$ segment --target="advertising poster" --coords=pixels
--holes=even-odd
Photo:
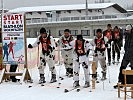
[[[0,70],[2,70],[2,43],[0,43]]]
[[[25,62],[25,49],[24,28],[24,14],[7,14],[9,13],[2,15],[2,35],[3,51],[3,63],[6,64],[13,64],[13,63],[17,64],[19,63],[24,64]]]

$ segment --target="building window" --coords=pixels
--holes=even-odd
[[[70,34],[71,32],[71,35],[75,35],[74,36],[78,34],[78,30],[71,30]]]
[[[81,34],[84,36],[90,36],[90,30],[81,30]]]
[[[62,36],[64,32],[64,30],[59,30],[59,36]]]
[[[75,36],[76,35],[78,34],[78,30],[70,30],[71,35]],[[59,36],[62,36],[64,34],[64,30],[59,30]]]
[[[93,32],[93,36],[96,36],[96,29],[94,29]]]

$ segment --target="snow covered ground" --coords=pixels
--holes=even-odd
[[[81,89],[81,91],[79,92],[74,91],[76,90],[66,93],[64,93],[64,89],[68,89],[72,88],[73,84],[73,79],[71,78],[66,78],[65,76],[65,72],[64,65],[56,65],[57,75],[58,75],[57,78],[58,82],[54,83],[49,83],[50,81],[50,73],[48,68],[47,66],[45,71],[47,73],[45,74],[46,80],[47,81],[45,85],[45,86],[41,87],[43,86],[38,85],[39,75],[37,67],[33,68],[34,69],[29,69],[29,71],[34,82],[32,83],[34,84],[28,83],[23,83],[22,85],[19,83],[8,82],[4,82],[1,84],[0,85],[0,100],[123,100],[124,98],[124,96],[122,92],[121,94],[121,98],[118,98],[117,93],[117,89],[113,89],[113,84],[114,86],[117,82],[117,79],[119,71],[120,64],[118,65],[113,65],[113,64],[110,66],[108,66],[107,72],[107,80],[103,81],[100,80],[101,74],[101,68],[99,65],[98,70],[98,79],[100,82],[101,83],[96,83],[96,89],[93,90],[91,88],[91,87],[85,89]],[[84,84],[84,79],[83,70],[81,66],[80,75],[80,82],[81,88]],[[59,76],[63,76],[65,80],[61,80],[60,81]],[[127,100],[133,100],[129,97],[127,97]],[[31,40],[27,42],[30,43],[31,43],[32,45]],[[124,54],[121,54],[121,60],[123,55]],[[32,86],[30,89],[29,86],[32,85]],[[90,66],[90,71],[91,69],[91,64]],[[91,93],[90,90],[92,90],[92,91]],[[92,58],[89,59],[92,60]],[[61,87],[59,88],[56,87]],[[62,84],[59,84],[60,83]]]

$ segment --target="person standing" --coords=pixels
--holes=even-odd
[[[105,45],[105,41],[102,35],[102,30],[101,29],[97,29],[96,32],[97,33],[93,40],[92,39],[91,44],[95,46],[94,53],[93,61],[97,62],[96,63],[96,71],[98,67],[98,60],[100,64],[102,69],[102,80],[105,80],[106,78],[107,67],[106,64],[106,55],[105,51],[106,49]]]
[[[113,59],[112,63],[115,64],[115,55],[117,52],[117,63],[119,63],[120,55],[120,53],[122,45],[123,37],[122,33],[121,33],[119,28],[117,27],[119,26],[115,26],[113,32],[112,39],[113,43],[112,44],[112,57]]]
[[[107,38],[108,40],[108,41],[105,46],[107,47],[107,51],[108,63],[109,67],[111,64],[111,47],[112,35],[113,33],[111,24],[109,24],[108,23],[107,28],[108,29],[103,32],[103,36]]]
[[[125,40],[125,44],[124,49],[125,47],[125,53],[123,57],[119,71],[118,82],[122,83],[123,85],[124,81],[124,77],[122,73],[122,70],[127,68],[127,65],[130,63],[131,70],[133,70],[133,29],[131,25],[127,25],[126,27],[126,31],[125,36],[126,34]],[[114,88],[117,88],[118,86],[119,85],[115,85]]]
[[[61,50],[61,54],[63,58],[66,71],[66,76],[70,77],[73,76],[73,49],[72,48],[70,49],[63,49]],[[59,39],[57,43],[59,44],[57,45],[61,47],[61,48],[65,47],[65,45],[70,43],[70,42],[74,40],[74,37],[70,34],[70,30],[69,29],[65,29],[64,32],[64,33]]]
[[[38,36],[36,41],[33,45],[29,44],[28,47],[28,48],[32,48],[38,46],[39,46],[40,42],[41,43],[42,49],[40,56],[40,63],[38,67],[40,76],[39,84],[40,82],[40,84],[43,83],[47,82],[45,80],[44,74],[44,70],[46,66],[46,62],[48,63],[49,69],[51,72],[51,81],[50,81],[51,83],[56,82],[56,72],[54,59],[55,55],[55,50],[54,52],[55,48],[55,42],[53,38],[50,34],[46,32],[46,29],[42,27],[40,30],[40,35]]]
[[[68,47],[70,48],[74,48],[73,62],[74,64],[73,78],[74,80],[73,87],[76,88],[80,86],[79,83],[79,78],[80,64],[82,65],[84,71],[85,79],[85,83],[84,87],[86,88],[90,86],[90,78],[89,73],[90,73],[88,65],[89,61],[88,63],[88,57],[90,49],[92,49],[92,48],[91,44],[87,41],[83,39],[82,35],[77,35],[77,39],[72,41],[72,42],[69,43],[69,45],[67,45],[67,49]]]

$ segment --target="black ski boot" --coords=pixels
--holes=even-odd
[[[66,68],[66,76],[69,76],[69,68]]]
[[[113,85],[114,89],[118,89],[118,85],[114,85],[114,87]],[[120,86],[120,88],[123,88],[123,86]]]
[[[73,69],[71,68],[70,67],[68,71],[69,73],[68,77],[73,77]]]
[[[115,60],[113,58],[112,64],[115,64]]]
[[[73,84],[74,89],[75,88],[80,87],[79,82],[80,81],[75,81]]]
[[[44,74],[40,74],[40,78],[39,83],[40,84],[47,82],[45,80]]]
[[[53,83],[57,81],[56,79],[56,75],[54,74],[52,74],[52,77],[50,83]]]

